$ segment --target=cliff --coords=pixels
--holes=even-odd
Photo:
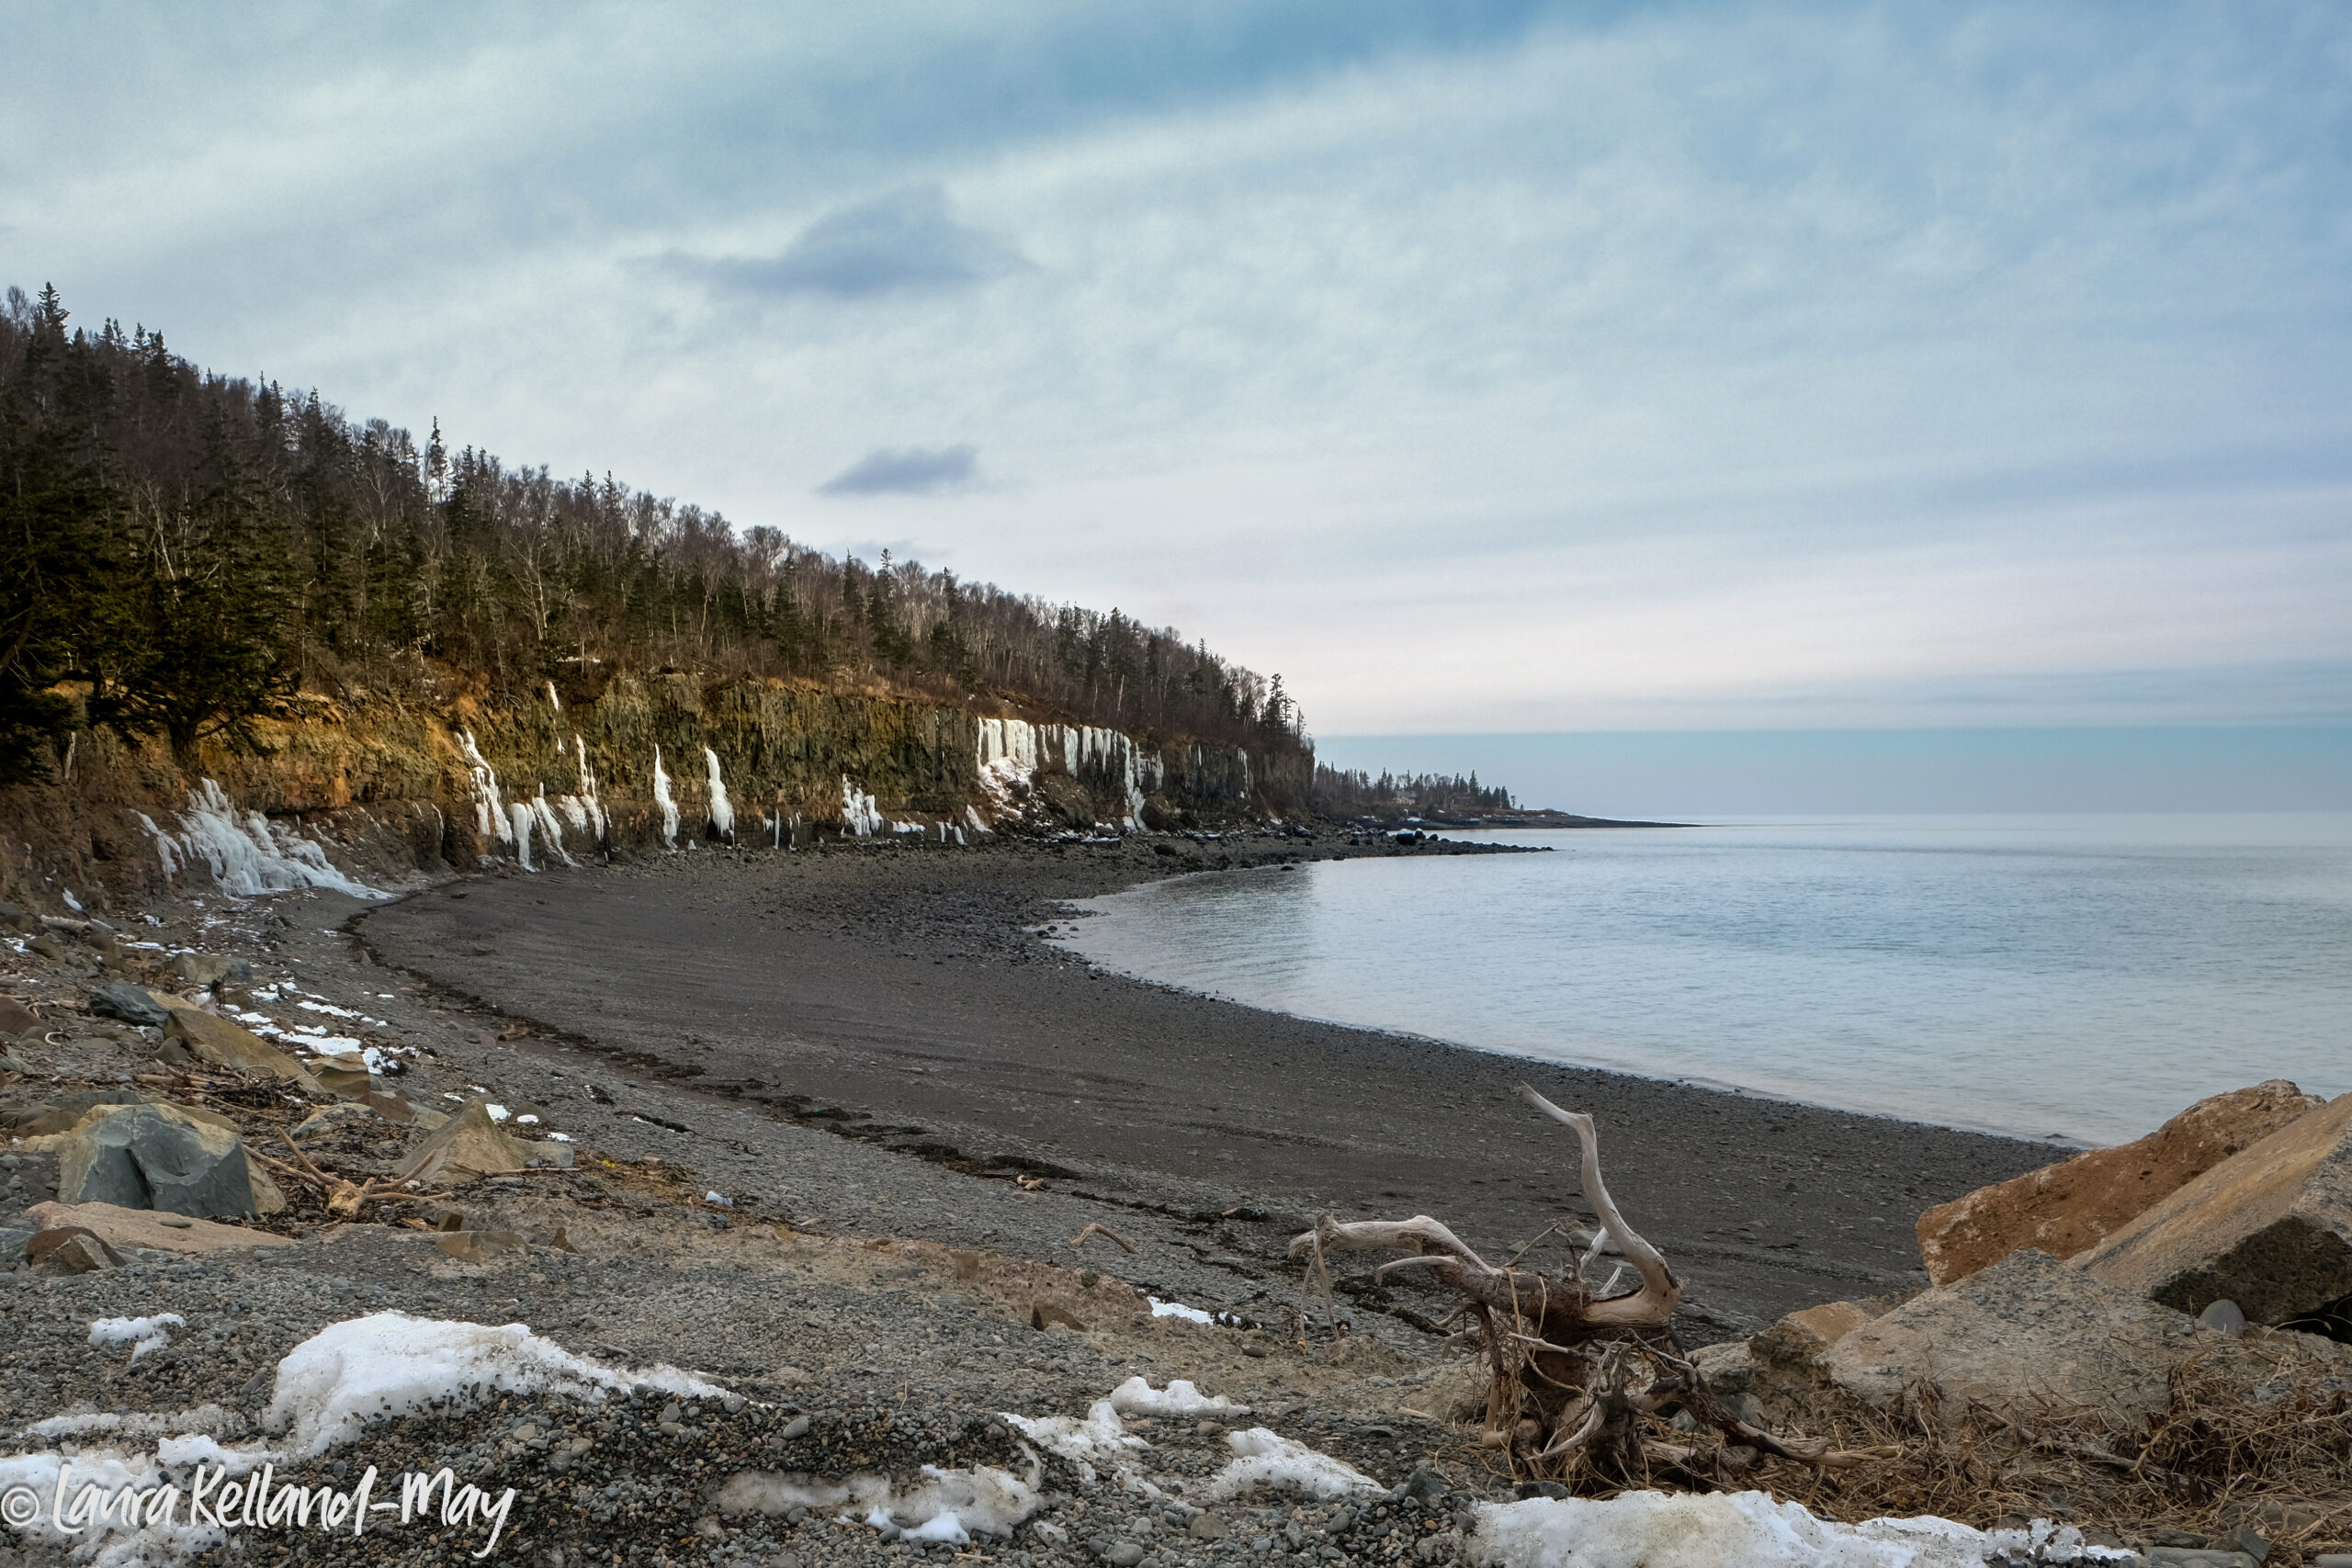
[[[254,726],[266,751],[243,754],[208,742],[184,766],[161,741],[132,746],[102,730],[83,732],[56,783],[0,791],[0,897],[96,909],[169,881],[247,893],[303,885],[386,885],[502,863],[528,868],[680,849],[698,840],[786,847],[893,835],[956,846],[990,833],[1166,830],[1303,811],[1314,761],[1303,749],[1254,757],[1232,745],[1155,738],[803,682],[670,675],[616,678],[594,695],[568,703],[552,684],[528,694],[461,695],[435,706],[304,696],[278,705]]]

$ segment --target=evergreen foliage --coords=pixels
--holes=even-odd
[[[719,514],[587,475],[566,481],[468,446],[451,455],[436,422],[424,446],[380,419],[356,423],[317,396],[205,372],[168,351],[160,333],[73,328],[53,288],[32,299],[11,288],[0,310],[0,783],[45,777],[56,743],[77,723],[166,737],[182,753],[209,736],[253,747],[252,719],[286,694],[379,692],[413,702],[555,683],[571,698],[592,696],[620,671],[684,670],[715,678],[804,678],[1020,704],[1043,716],[1124,729],[1149,741],[1197,737],[1272,751],[1306,746],[1301,718],[1283,689],[1164,628],[961,581],[913,562],[836,560],[802,547],[772,527],[736,528]]]
[[[1467,777],[1435,774],[1393,774],[1385,771],[1375,779],[1363,771],[1341,771],[1318,762],[1314,774],[1311,801],[1317,812],[1334,817],[1460,816],[1517,809],[1508,788],[1480,785],[1475,772]]]

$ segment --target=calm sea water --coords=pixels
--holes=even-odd
[[[1498,1052],[1725,1086],[1949,1125],[2107,1144],[2140,1134],[2201,1096],[2277,1077],[2328,1097],[2352,1090],[2352,814],[1747,819],[1690,829],[1448,834],[1551,847],[1551,853],[1440,859],[1385,859],[1180,878],[1081,904],[1075,946],[1105,967],[1298,1015],[1421,1034]]]

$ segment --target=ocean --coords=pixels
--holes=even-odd
[[[2202,1096],[2278,1077],[2327,1097],[2352,1091],[2352,813],[1771,818],[1671,829],[1446,832],[1445,837],[1537,846],[1551,852],[1452,858],[1393,857],[1180,877],[1080,904],[1073,947],[1112,970],[1301,1016],[1432,1037],[1483,1050],[1722,1087],[1956,1127],[2100,1145],[2136,1137]]]

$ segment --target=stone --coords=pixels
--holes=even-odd
[[[465,1230],[438,1234],[434,1242],[440,1250],[463,1262],[479,1264],[510,1252],[528,1250],[527,1239],[516,1232],[494,1229]]]
[[[2131,1418],[2164,1408],[2170,1367],[2200,1348],[2185,1337],[2188,1317],[2030,1247],[1950,1285],[1932,1289],[1838,1339],[1822,1359],[1829,1379],[1846,1393],[1881,1409],[1897,1405],[1912,1383],[1935,1383],[1951,1404],[1973,1398],[1999,1409],[2030,1409],[2042,1400],[2099,1407]]]
[[[356,1101],[342,1101],[318,1110],[291,1129],[291,1134],[298,1138],[327,1134],[356,1122],[370,1122],[382,1120],[371,1105]]]
[[[1114,1543],[1102,1554],[1103,1560],[1117,1568],[1135,1568],[1147,1554],[1147,1550],[1141,1543],[1132,1540],[1122,1540]]]
[[[209,990],[224,982],[241,985],[250,984],[254,973],[250,962],[227,955],[183,951],[175,954],[165,966],[165,972],[176,979]]]
[[[2188,1183],[2324,1103],[2285,1080],[2272,1080],[2198,1101],[2142,1139],[2114,1147],[2092,1150],[1929,1209],[1919,1217],[1917,1228],[1921,1253],[1933,1284],[1949,1284],[2026,1246],[2065,1258],[2092,1247]]]
[[[1187,1527],[1187,1533],[1192,1539],[1199,1540],[1216,1540],[1225,1539],[1230,1532],[1228,1524],[1223,1517],[1214,1512],[1203,1512],[1193,1517]]]
[[[2075,1260],[2100,1280],[2183,1312],[2197,1313],[2221,1298],[2233,1302],[2249,1322],[2276,1325],[2352,1293],[2352,1093],[2306,1115],[2195,1179]]]
[[[2212,1547],[2242,1553],[2251,1558],[2258,1564],[2267,1562],[2271,1550],[2269,1540],[2248,1524],[2240,1523],[2230,1528],[2211,1541]]]
[[[363,1056],[352,1055],[320,1057],[309,1069],[327,1092],[344,1100],[358,1100],[381,1089],[380,1082],[368,1069]]]
[[[120,1089],[102,1092],[84,1092],[58,1095],[36,1104],[0,1112],[0,1125],[6,1125],[15,1137],[28,1139],[71,1131],[96,1106],[148,1103],[150,1097],[136,1091]]]
[[[443,1179],[452,1174],[498,1175],[527,1169],[531,1154],[519,1141],[505,1133],[489,1115],[486,1102],[478,1099],[469,1102],[458,1116],[434,1134],[393,1174],[394,1180],[427,1182]]]
[[[164,996],[155,998],[169,1013],[164,1027],[166,1039],[178,1039],[202,1062],[252,1076],[274,1078],[292,1084],[311,1095],[324,1097],[326,1092],[315,1077],[290,1057],[232,1021],[211,1014],[178,997]]]
[[[1085,1333],[1085,1325],[1079,1318],[1062,1307],[1045,1302],[1034,1303],[1031,1320],[1033,1328],[1042,1331],[1055,1325],[1066,1326],[1076,1332]]]
[[[519,1147],[524,1150],[527,1158],[533,1162],[561,1168],[574,1168],[576,1157],[575,1150],[571,1145],[548,1141],[515,1140]]]
[[[0,1038],[8,1038],[20,1034],[40,1032],[45,1027],[42,1021],[29,1007],[13,998],[0,998]]]
[[[88,1229],[70,1225],[45,1229],[33,1235],[26,1244],[26,1258],[38,1272],[54,1276],[85,1273],[126,1266],[127,1259]]]
[[[2242,1336],[2246,1326],[2246,1319],[2236,1304],[2226,1298],[2209,1303],[2197,1315],[2197,1321],[2203,1326],[2234,1337]]]
[[[59,1145],[58,1200],[70,1204],[98,1201],[122,1208],[164,1210],[194,1217],[259,1213],[274,1187],[259,1191],[240,1135],[223,1120],[164,1103],[95,1107]]]
[[[169,1021],[169,1012],[143,988],[127,982],[117,981],[95,987],[89,994],[89,1010],[97,1015],[116,1018],[141,1027],[162,1027]]]
[[[28,1211],[28,1216],[45,1227],[75,1227],[88,1230],[112,1247],[193,1254],[256,1247],[294,1246],[292,1239],[267,1232],[98,1202],[74,1204],[50,1201],[37,1204]]]
[[[1824,1304],[1784,1315],[1748,1342],[1751,1355],[1769,1365],[1811,1366],[1832,1346],[1848,1334],[1871,1321],[1875,1315],[1853,1303],[1841,1301]]]

